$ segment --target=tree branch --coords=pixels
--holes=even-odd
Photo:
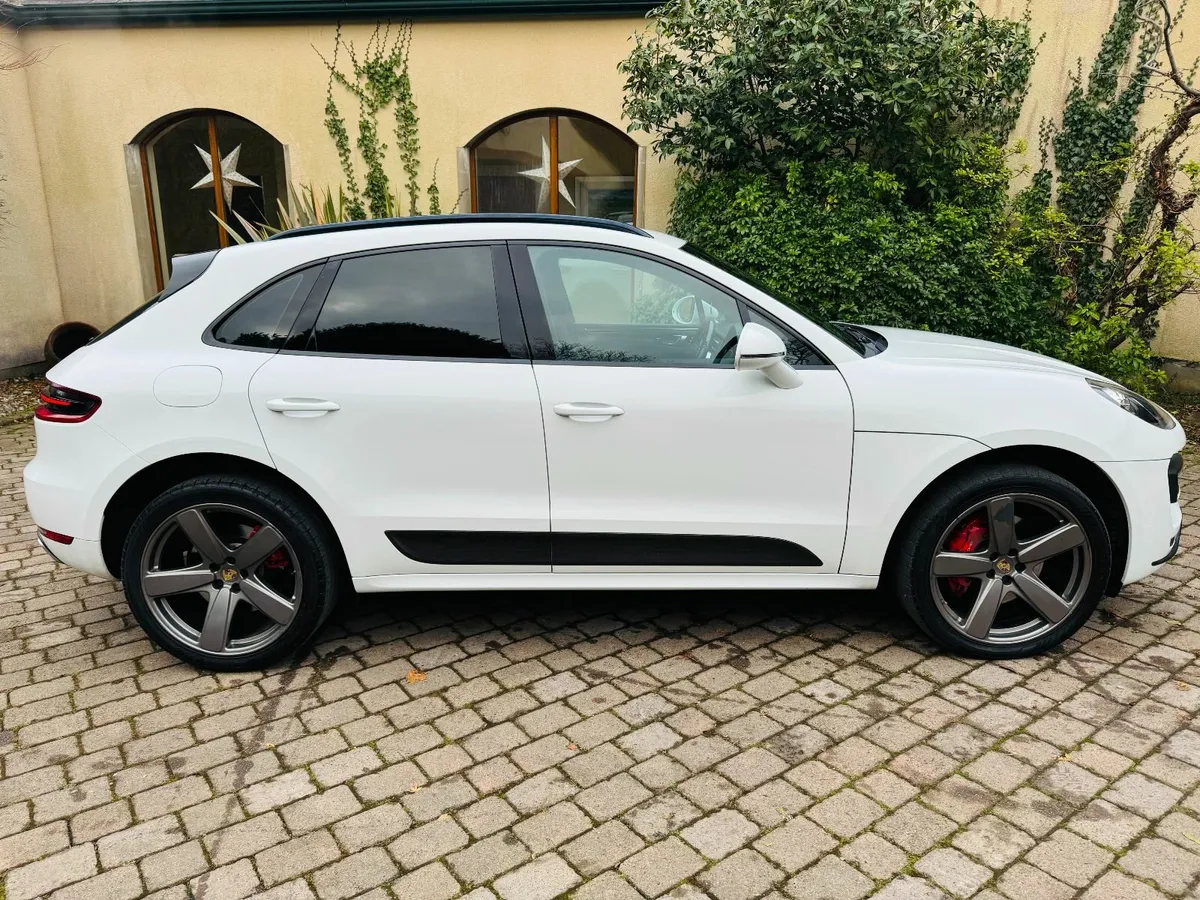
[[[1147,63],[1145,69],[1153,74],[1170,79],[1191,99],[1200,99],[1200,91],[1189,84],[1178,65],[1171,36],[1174,26],[1173,20],[1167,0],[1151,0],[1161,9],[1163,18],[1162,22],[1140,13],[1136,14],[1137,19],[1161,34],[1160,48],[1165,50],[1170,68],[1167,72],[1152,63]]]

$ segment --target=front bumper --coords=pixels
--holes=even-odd
[[[1182,524],[1180,528],[1176,533],[1169,551],[1166,556],[1161,559],[1154,561],[1153,565],[1157,566],[1165,564],[1175,557],[1179,552],[1182,534]]]
[[[1182,510],[1177,500],[1172,500],[1169,484],[1170,459],[1149,461],[1121,462],[1102,462],[1096,463],[1108,476],[1116,487],[1125,506],[1129,528],[1129,542],[1126,563],[1120,582],[1126,585],[1146,577],[1168,561],[1177,552],[1182,524]]]

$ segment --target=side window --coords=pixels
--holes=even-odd
[[[236,346],[282,349],[297,314],[322,267],[318,265],[290,275],[268,286],[239,306],[214,328],[213,337],[220,343]]]
[[[829,365],[828,361],[806,341],[773,320],[761,314],[754,309],[746,307],[747,321],[761,325],[773,331],[783,340],[787,350],[786,361],[795,368],[819,366],[823,367]]]
[[[623,252],[579,247],[529,246],[530,261],[545,310],[555,359],[572,361],[685,366],[733,366],[732,348],[742,325],[737,300],[701,280],[661,263]]]
[[[496,359],[510,356],[501,339],[491,248],[484,246],[415,249],[347,259],[341,264],[315,324],[310,350],[366,355]]]

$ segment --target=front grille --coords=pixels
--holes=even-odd
[[[1168,478],[1169,497],[1172,504],[1178,502],[1179,496],[1179,476],[1183,468],[1183,458],[1180,453],[1176,453],[1169,461],[1167,474]]]

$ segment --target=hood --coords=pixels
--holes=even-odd
[[[1036,353],[997,343],[932,332],[885,327],[868,326],[887,340],[888,346],[881,356],[893,363],[900,364],[910,363],[928,365],[977,366],[993,368],[1012,369],[1093,378],[1098,377],[1082,368]]]

